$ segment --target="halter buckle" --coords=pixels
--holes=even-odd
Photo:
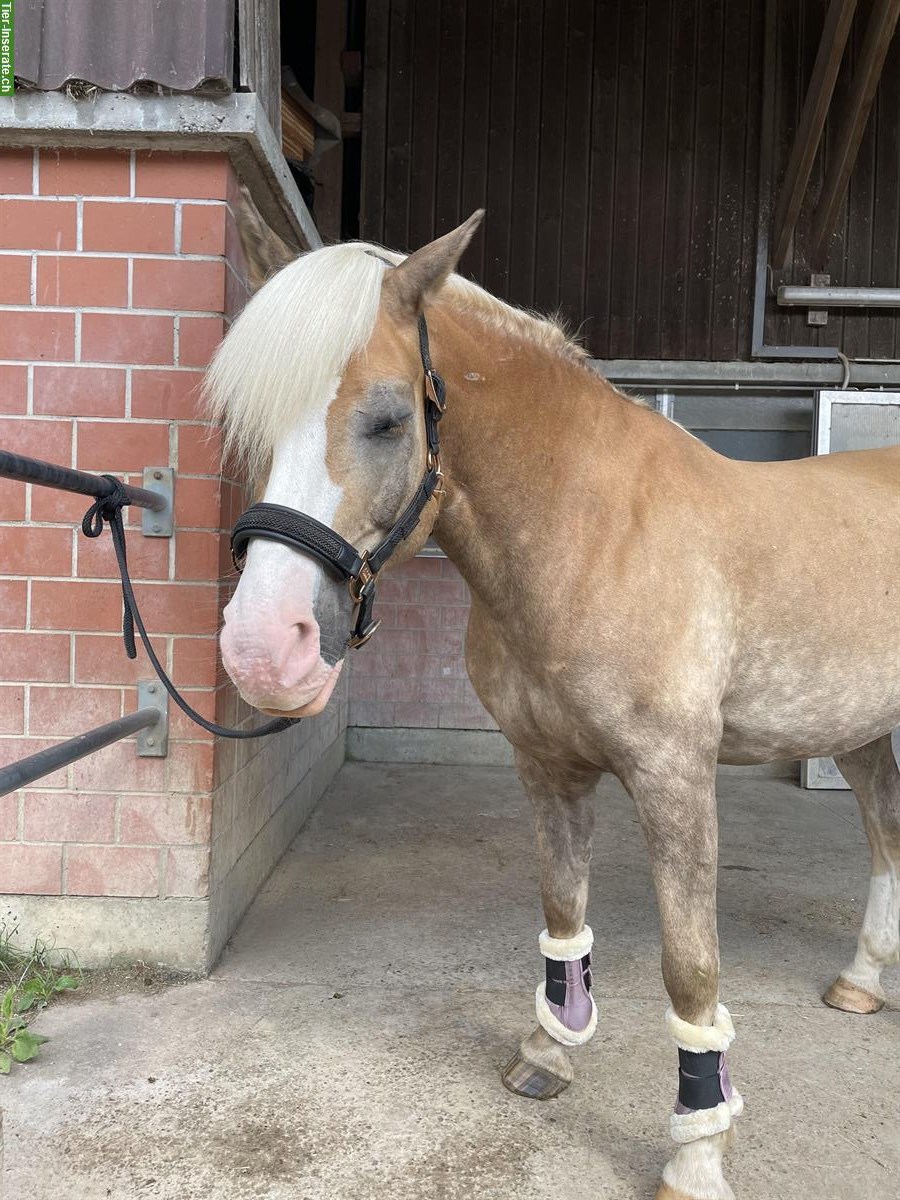
[[[362,603],[367,593],[374,586],[376,575],[369,564],[369,552],[364,550],[361,555],[361,565],[357,574],[348,580],[348,587],[353,603],[357,606]]]
[[[439,394],[434,382],[433,373],[432,369],[425,369],[425,392],[428,399],[437,409],[442,415],[446,410],[446,402],[440,398]]]

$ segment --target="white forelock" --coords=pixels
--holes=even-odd
[[[360,244],[349,243],[327,247],[302,255],[275,275],[250,299],[214,356],[204,384],[204,396],[212,417],[225,426],[227,448],[240,458],[255,479],[261,475],[277,441],[301,419],[305,411],[334,392],[334,381],[342,376],[350,358],[365,346],[371,336],[378,310],[384,266]],[[372,247],[378,253],[397,263],[404,257]]]
[[[225,427],[226,449],[236,455],[255,480],[263,475],[276,443],[313,407],[333,392],[351,357],[364,348],[372,334],[379,306],[385,259],[396,266],[406,256],[367,243],[344,243],[303,254],[271,278],[249,301],[216,352],[204,382],[204,399],[212,419]],[[542,319],[505,303],[455,273],[447,282],[455,302],[508,335],[517,335],[573,360],[586,362],[584,351],[552,320]]]

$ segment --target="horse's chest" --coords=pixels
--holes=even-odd
[[[490,617],[473,609],[467,636],[466,658],[470,679],[481,700],[512,744],[537,756],[557,757],[561,754],[600,767],[608,767],[604,735],[622,723],[618,718],[623,702],[613,682],[603,687],[598,679],[574,679],[573,664],[562,655],[557,658],[545,652],[529,655],[509,645],[502,629]]]

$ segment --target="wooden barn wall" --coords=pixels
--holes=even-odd
[[[749,357],[758,212],[765,0],[367,0],[360,234],[399,249],[411,249],[453,226],[480,205],[488,209],[484,234],[466,259],[466,270],[491,291],[519,305],[563,312],[597,358],[730,360]],[[835,282],[897,284],[898,170],[900,163],[900,39],[895,40],[851,189],[849,212],[829,264]],[[775,183],[782,175],[821,29],[826,0],[781,0],[777,14]],[[831,344],[842,335],[855,355],[897,353],[896,321],[893,315],[833,317],[823,333],[807,328],[805,310],[784,317],[770,308],[766,341]],[[802,256],[803,217],[796,262],[785,278],[808,283]],[[872,0],[862,0],[856,26],[862,26]],[[837,102],[846,95],[848,71],[843,70]]]
[[[843,210],[824,270],[831,275],[833,283],[844,286],[900,287],[900,34],[891,42],[871,116],[864,133]],[[804,0],[803,4],[785,0],[780,4],[776,43],[773,136],[775,186],[784,176],[806,85],[813,66],[825,6],[822,0]],[[770,302],[766,325],[766,343],[839,346],[849,357],[900,357],[900,321],[893,310],[832,310],[825,328],[808,327],[805,309],[780,309]],[[783,283],[809,283],[808,247],[815,208],[839,123],[829,116],[794,239],[793,256],[786,269],[773,275],[773,287]],[[860,0],[832,105],[832,115],[844,111],[873,0]],[[791,64],[800,62],[800,76]]]

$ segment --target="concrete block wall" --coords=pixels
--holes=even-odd
[[[204,423],[196,392],[209,357],[248,292],[233,219],[237,179],[225,154],[6,149],[0,152],[0,447],[140,483],[143,466],[172,466],[176,473],[176,537],[144,540],[138,525],[129,534],[129,558],[138,598],[158,654],[191,703],[207,716],[240,717],[230,687],[219,673],[216,636],[230,568],[224,534],[243,500],[239,478],[222,474],[220,438]],[[326,774],[338,760],[347,703],[340,694],[322,724],[297,727],[275,745],[243,743],[240,752],[214,739],[174,710],[167,759],[137,759],[133,742],[121,742],[0,801],[0,924],[18,925],[22,938],[41,932],[75,948],[85,964],[115,957],[143,957],[201,970],[214,958],[231,927],[321,790]],[[121,596],[111,539],[87,540],[79,533],[85,498],[0,480],[0,762],[10,762],[128,711],[136,705],[136,680],[153,676],[142,650],[135,664],[126,659],[121,640]]]

